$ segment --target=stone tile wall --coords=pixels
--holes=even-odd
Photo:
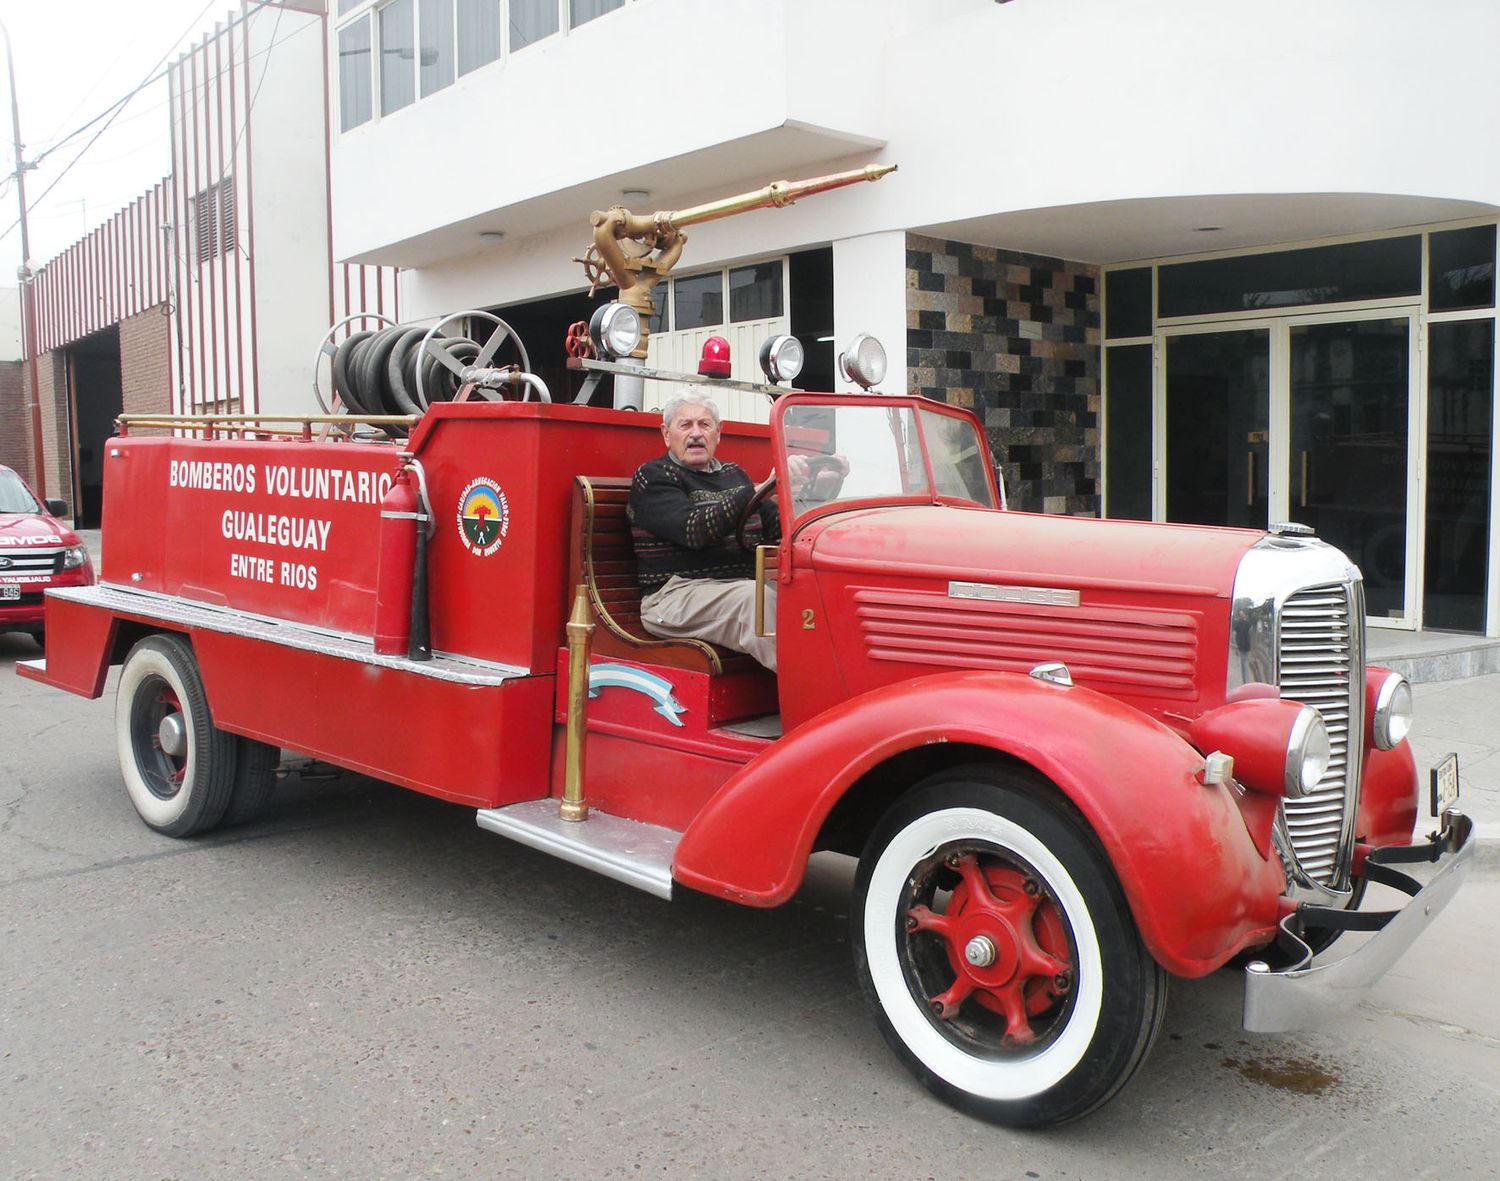
[[[1100,435],[1100,276],[1098,267],[916,235],[907,235],[907,357],[909,392],[974,409],[984,423],[1002,469],[1012,508],[1076,515],[1097,515],[1099,503]]]

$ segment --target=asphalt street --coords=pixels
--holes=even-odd
[[[470,811],[352,776],[289,773],[263,822],[186,843],[152,834],[137,820],[120,785],[112,732],[113,695],[87,703],[11,676],[11,665],[36,653],[24,637],[1,637],[0,698],[11,754],[0,824],[0,1169],[5,1178],[808,1177],[1078,1178],[1303,1177],[1345,1172],[1366,1178],[1496,1177],[1500,1099],[1500,1006],[1494,1005],[1494,947],[1500,943],[1500,873],[1489,858],[1431,930],[1358,1009],[1309,1034],[1262,1036],[1241,1031],[1237,972],[1175,986],[1155,1053],[1120,1098],[1085,1122],[1039,1135],[982,1125],[935,1102],[904,1071],[879,1038],[854,981],[845,933],[849,861],[822,857],[802,894],[781,910],[752,911],[683,891],[669,904],[479,831]]]

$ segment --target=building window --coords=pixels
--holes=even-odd
[[[338,69],[341,131],[347,131],[370,120],[373,114],[370,19],[365,16],[341,28],[338,35]]]
[[[188,203],[193,232],[192,256],[201,263],[210,261],[220,255],[233,252],[236,244],[233,178],[227,177],[193,196]]]
[[[500,55],[500,7],[496,0],[457,0],[457,72],[461,76],[498,59]]]
[[[413,0],[394,0],[378,11],[380,63],[379,75],[381,115],[388,115],[412,103],[416,95],[414,66],[416,54],[413,32]]]
[[[455,77],[454,64],[455,53],[453,0],[421,0],[419,12],[419,47],[418,66],[421,97],[425,97],[451,84]]]
[[[1158,276],[1158,317],[1171,317],[1225,313],[1419,295],[1421,289],[1421,236],[1407,236],[1160,266]]]
[[[731,269],[728,273],[731,321],[738,322],[777,318],[784,315],[782,261],[777,261]]]
[[[673,320],[676,331],[715,326],[723,323],[723,271],[672,280],[673,302]]]
[[[513,52],[551,35],[559,32],[559,6],[555,0],[509,0],[508,9],[509,48]]]
[[[628,0],[390,0],[386,3],[372,3],[368,0],[337,0],[337,15],[355,17],[339,27],[337,39],[340,128],[344,132],[372,120],[376,105],[383,117],[450,86],[455,79],[502,58],[501,29],[505,29],[508,52],[515,52],[565,29],[573,29],[623,7]]]
[[[777,260],[726,269],[672,280],[673,330],[685,330],[780,318],[785,314],[785,260]],[[653,331],[660,331],[655,322],[665,304],[665,284],[656,290],[658,309],[652,325]],[[728,292],[728,317],[725,316],[725,288]]]
[[[609,12],[621,8],[625,0],[570,0],[570,27],[577,27]]]

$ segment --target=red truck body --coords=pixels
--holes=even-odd
[[[886,919],[866,917],[855,938],[885,1034],[934,1091],[990,1119],[1033,1124],[1072,1118],[1107,1098],[1141,1058],[1160,1009],[1152,972],[1197,977],[1274,940],[1300,903],[1281,827],[1288,730],[1305,723],[1304,708],[1236,667],[1237,644],[1254,622],[1240,604],[1241,570],[1282,542],[1259,533],[1051,517],[1002,511],[991,464],[961,495],[942,487],[937,440],[957,438],[969,454],[985,449],[982,429],[966,412],[914,399],[793,395],[779,400],[770,428],[726,422],[719,454],[759,477],[775,469],[786,487],[788,452],[817,444],[816,423],[848,406],[921,421],[921,472],[889,493],[855,493],[790,512],[774,562],[779,676],[748,663],[595,643],[582,742],[583,790],[595,816],[572,827],[542,817],[565,792],[569,681],[568,618],[579,582],[599,571],[578,513],[579,476],[618,484],[663,449],[657,419],[640,413],[528,402],[436,404],[403,443],[122,436],[107,444],[102,586],[48,598],[49,654],[21,673],[84,696],[100,696],[110,663],[127,662],[122,684],[157,686],[130,705],[121,742],[171,754],[163,801],[197,773],[177,755],[194,724],[158,636],[191,653],[215,734],[296,751],[479,810],[481,823],[587,864],[669,895],[673,883],[760,907],[787,901],[817,848],[864,854],[857,897],[903,888],[888,859],[909,840],[918,851],[906,881],[928,874],[965,917],[932,918],[938,901],[899,902],[906,928],[940,931],[951,966],[903,936],[890,954],[876,948]],[[415,458],[434,520],[426,548],[431,661],[373,650],[383,499],[405,463]],[[1349,856],[1411,841],[1418,780],[1404,741],[1382,751],[1368,713],[1386,680],[1358,664],[1346,672],[1347,740]],[[966,818],[968,797],[1006,799],[1034,790],[1045,804],[1032,832],[1060,824],[1099,866],[1052,874],[1050,852],[1020,837],[1010,860],[986,861],[1003,836],[920,837],[929,818]],[[1127,943],[1144,946],[1142,1016],[1111,1016],[1114,990],[1087,980],[1092,963],[1107,980],[1120,953],[1076,919],[1116,905]],[[970,1078],[970,1023],[1000,1020],[999,1044],[1046,1085]],[[1117,1039],[1118,1067],[1097,1071],[1069,1042],[1083,1012]],[[893,1009],[887,963],[907,965],[907,988],[930,995],[935,1019]],[[1212,772],[1203,733],[1235,741],[1246,782]],[[1017,919],[1034,887],[1041,877],[1042,918]],[[662,850],[637,880],[638,837]],[[920,853],[921,842],[955,851],[934,871]],[[626,825],[618,857],[589,843]],[[131,654],[146,644],[151,661],[132,676]],[[963,988],[978,989],[981,1009],[963,1009]],[[1080,883],[1103,866],[1095,893]]]

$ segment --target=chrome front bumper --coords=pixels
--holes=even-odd
[[[1292,967],[1275,971],[1259,960],[1246,967],[1243,1026],[1250,1031],[1271,1033],[1314,1027],[1334,1013],[1351,1008],[1374,983],[1379,980],[1446,906],[1470,869],[1474,849],[1472,820],[1454,809],[1445,813],[1443,830],[1424,844],[1373,850],[1366,859],[1365,872],[1367,879],[1397,888],[1413,896],[1402,909],[1386,912],[1343,912],[1327,915],[1333,926],[1378,932],[1354,952],[1339,957],[1336,948],[1324,962],[1314,962],[1313,953],[1298,935],[1301,911],[1285,918],[1277,945],[1292,950],[1299,960]],[[1432,863],[1439,866],[1425,886],[1394,866]]]

